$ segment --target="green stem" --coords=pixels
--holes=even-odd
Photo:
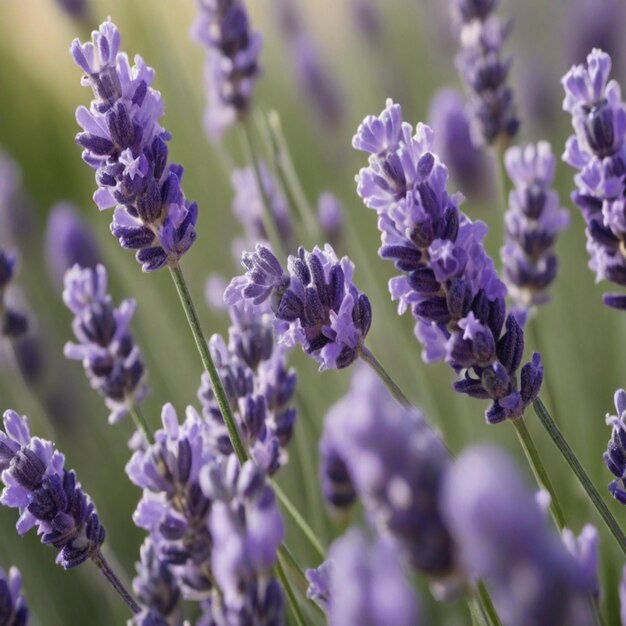
[[[295,574],[297,579],[296,583],[297,587],[305,597],[308,590],[309,584],[308,580],[302,568],[286,545],[284,543],[279,546],[279,554],[283,561],[283,564]],[[311,601],[311,604],[319,614],[325,615],[325,613],[317,603]]]
[[[305,537],[309,542],[311,546],[323,561],[326,557],[326,551],[312,529],[293,504],[275,481],[270,481],[279,501],[292,519],[300,529]]]
[[[400,388],[371,351],[362,343],[359,348],[359,355],[376,373],[396,400],[403,406],[407,408],[412,407],[413,405]]]
[[[522,417],[512,422],[515,428],[522,447],[536,479],[540,486],[544,488],[549,494],[551,499],[550,506],[551,514],[560,533],[565,526],[565,518],[553,485],[544,466],[539,453],[523,418]]]
[[[181,267],[177,264],[169,269],[190,327],[204,367],[209,377],[212,388],[229,434],[230,442],[241,465],[247,460],[248,456],[236,423],[233,414],[228,398],[211,355],[198,318],[197,313],[190,294]]]
[[[283,587],[287,597],[289,605],[294,617],[297,626],[306,626],[306,621],[302,613],[299,605],[282,564],[282,557],[279,551],[277,563],[275,565],[275,571]]]
[[[490,626],[502,626],[498,615],[483,581],[479,579],[477,589],[481,607],[487,619]]]
[[[473,597],[469,597],[467,601],[472,621],[472,626],[491,626],[487,618],[482,606],[477,598]]]
[[[153,441],[153,432],[146,420],[139,406],[134,404],[129,410],[131,416],[136,427],[143,433],[144,437],[149,444]]]
[[[576,455],[567,442],[539,397],[533,402],[533,407],[543,426],[573,471],[592,503],[619,545],[624,555],[626,555],[626,537],[617,521],[613,516],[578,459]]]
[[[99,549],[91,558],[94,563],[100,570],[103,575],[134,614],[138,614],[141,610],[139,606],[131,594],[126,589],[117,576]]]
[[[543,347],[542,337],[539,328],[538,316],[534,316],[536,317],[530,321],[529,330],[532,334],[536,350],[542,355],[542,361],[545,361],[546,352]],[[555,394],[552,393],[552,389],[549,377],[548,378],[544,378],[542,386],[546,397],[549,410],[558,415],[555,399]]]

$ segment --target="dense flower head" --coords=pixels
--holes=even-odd
[[[243,0],[197,0],[198,15],[192,30],[192,37],[206,49],[205,74],[205,85],[208,103],[205,115],[205,128],[210,139],[219,139],[226,129],[244,116],[248,111],[256,82],[261,74],[258,61],[262,46],[262,38],[260,34],[252,31],[249,22],[248,14]]]
[[[102,260],[99,247],[94,236],[86,222],[80,216],[74,205],[66,202],[59,202],[52,207],[48,216],[45,234],[45,253],[47,270],[56,285],[63,286],[65,272],[75,265],[85,268],[95,268]]]
[[[501,251],[504,276],[509,289],[509,293],[516,306],[525,309],[549,301],[549,295],[546,290],[556,277],[558,262],[553,246],[558,233],[569,225],[569,215],[566,209],[559,207],[559,195],[552,187],[556,162],[549,143],[541,140],[538,144],[510,147],[505,154],[505,167],[515,187],[509,194],[509,208],[505,214],[506,242]]]
[[[64,468],[64,456],[56,450],[52,442],[31,436],[27,418],[19,415],[14,411],[8,410],[3,415],[4,431],[0,431],[0,478],[4,486],[0,501],[5,507],[18,508],[20,515],[16,526],[17,532],[21,535],[36,526],[42,542],[59,550],[56,562],[66,569],[76,566],[97,554],[105,538],[105,532],[91,500],[82,490],[73,471]]]
[[[611,57],[599,49],[595,49],[587,56],[587,64],[574,66],[562,79],[565,95],[563,109],[571,114],[574,133],[567,141],[563,160],[578,171],[575,177],[577,188],[571,197],[581,210],[586,223],[587,250],[590,255],[589,267],[594,271],[597,281],[605,279],[622,286],[626,285],[626,221],[624,217],[625,200],[624,196],[626,169],[626,107],[622,101],[620,86],[613,80],[609,80],[611,68]],[[626,309],[626,295],[605,294],[605,304],[622,309]]]
[[[116,423],[125,417],[133,406],[141,402],[148,391],[144,366],[139,349],[134,342],[129,327],[135,308],[135,301],[131,299],[125,300],[116,308],[107,292],[107,272],[103,265],[97,265],[95,269],[85,268],[76,265],[65,274],[64,302],[74,315],[72,329],[78,343],[67,342],[64,351],[66,358],[81,361],[91,385],[103,398],[110,411],[109,423]]]
[[[320,448],[323,452],[329,445],[345,465],[350,482],[361,501],[372,524],[391,539],[409,559],[417,570],[442,578],[452,573],[455,567],[454,546],[439,513],[439,493],[444,473],[449,465],[448,455],[442,444],[430,430],[417,410],[404,408],[392,398],[374,373],[363,365],[354,371],[350,392],[332,407],[326,417]],[[345,478],[337,472],[337,463],[323,454],[321,472],[331,485],[337,484],[341,493],[346,493]]]
[[[8,574],[0,567],[0,623],[4,626],[26,626],[29,622],[29,612],[21,589],[22,585],[21,576],[19,570],[14,566],[9,569]]]
[[[116,207],[110,229],[123,247],[137,250],[136,257],[144,271],[153,271],[168,265],[175,265],[194,242],[198,208],[195,202],[187,202],[181,187],[183,167],[168,162],[167,142],[171,137],[158,123],[165,110],[159,93],[151,87],[155,72],[137,55],[132,67],[126,54],[119,52],[121,35],[110,19],[92,33],[92,41],[82,44],[76,38],[69,49],[75,62],[85,73],[81,84],[92,87],[94,98],[89,109],[81,105],[77,110],[75,118],[84,131],[77,134],[77,143],[83,147],[83,160],[95,170],[98,189],[93,197],[100,210]]]
[[[485,197],[493,186],[490,176],[491,172],[486,155],[472,143],[470,131],[470,121],[465,110],[464,100],[460,92],[453,88],[448,87],[438,91],[432,98],[429,111],[429,123],[435,134],[434,143],[435,151],[447,165],[454,180],[463,193],[472,197]]]
[[[393,546],[383,539],[379,537],[372,541],[360,530],[353,528],[333,543],[329,551],[328,572],[328,605],[327,612],[329,626],[381,626],[386,623],[396,626],[418,626],[421,622],[418,602],[412,589],[405,576],[402,565]],[[312,572],[306,573],[311,580]]]
[[[458,372],[464,371],[463,379],[455,384],[455,390],[477,398],[491,399],[492,403],[485,415],[489,423],[520,417],[539,392],[543,375],[539,354],[535,353],[531,361],[523,366],[518,388],[517,375],[524,349],[524,333],[512,314],[507,314],[504,300],[506,289],[482,243],[488,228],[482,221],[472,222],[459,208],[461,195],[448,195],[446,188],[448,173],[446,167],[432,151],[433,132],[427,125],[418,124],[415,131],[403,120],[400,106],[388,99],[386,108],[379,117],[367,116],[359,127],[353,141],[354,148],[370,153],[368,166],[357,175],[357,191],[367,207],[377,210],[382,243],[378,256],[392,261],[401,274],[389,280],[389,289],[393,300],[397,300],[399,314],[410,309],[416,321],[415,334],[424,347],[423,358],[428,362],[444,359]]]
[[[10,300],[8,292],[16,271],[17,257],[14,253],[10,253],[0,248],[0,337],[7,337],[13,339],[20,337],[26,334],[28,330],[28,319],[26,315],[17,309]]]
[[[615,392],[614,401],[616,411],[616,415],[606,415],[606,423],[612,427],[612,432],[604,458],[605,463],[610,471],[616,478],[609,484],[609,491],[621,504],[626,504],[626,390],[620,389]]]
[[[272,474],[287,462],[286,447],[291,438],[296,417],[296,409],[289,405],[293,399],[297,378],[295,371],[286,366],[287,348],[274,344],[273,317],[269,309],[244,302],[229,309],[232,323],[228,330],[229,340],[227,345],[220,335],[214,335],[209,342],[210,349],[231,405],[235,419],[255,461],[269,473]],[[222,415],[207,374],[203,374],[198,395],[203,407],[203,414],[209,426],[216,450],[223,454],[230,454],[233,450]]]
[[[518,132],[519,121],[516,115],[512,90],[506,83],[511,63],[511,57],[502,58],[502,46],[510,31],[510,22],[501,22],[493,13],[499,3],[495,0],[456,0],[452,6],[459,22],[461,49],[456,59],[458,69],[469,93],[467,109],[470,120],[472,138],[475,145],[506,143]]]
[[[586,595],[594,590],[593,576],[570,554],[538,505],[533,494],[511,459],[500,450],[480,445],[464,452],[446,476],[442,494],[441,507],[460,552],[462,561],[471,576],[484,579],[502,621],[509,626],[528,626],[532,624],[549,624],[553,626],[583,626],[592,623]]]
[[[257,305],[269,300],[276,322],[275,329],[279,342],[289,347],[298,344],[320,364],[320,369],[341,368],[349,366],[358,356],[358,351],[370,328],[372,312],[368,298],[353,285],[352,278],[354,266],[346,256],[339,260],[329,243],[322,250],[316,246],[311,253],[300,247],[297,255],[289,255],[287,273],[270,249],[258,243],[254,253],[245,252],[242,257],[242,263],[247,270],[245,275],[233,279],[224,294],[225,300],[231,306],[246,299]]]

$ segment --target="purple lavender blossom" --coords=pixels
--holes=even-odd
[[[8,253],[0,248],[0,337],[6,337],[12,339],[18,338],[26,334],[28,330],[28,320],[27,316],[18,310],[9,297],[8,291],[15,275],[17,259],[16,255]]]
[[[54,205],[51,209],[48,218],[45,235],[45,254],[47,270],[55,284],[62,287],[64,280],[65,273],[76,264],[84,268],[95,268],[102,260],[98,245],[91,231],[74,206],[69,203],[62,202]]]
[[[0,478],[4,485],[0,503],[11,508],[18,508],[20,515],[16,526],[17,532],[21,535],[36,526],[42,542],[59,550],[56,562],[66,569],[72,568],[97,555],[104,540],[105,533],[91,500],[82,490],[73,471],[64,469],[64,456],[56,450],[53,443],[36,437],[31,437],[27,417],[20,417],[15,411],[9,410],[4,413],[4,431],[0,431]]]
[[[313,601],[323,610],[327,613],[330,599],[330,575],[333,564],[331,560],[326,560],[321,565],[314,569],[306,569],[305,574],[309,584],[306,594],[308,599]]]
[[[549,143],[541,140],[537,145],[529,144],[522,148],[517,146],[509,148],[505,154],[505,167],[515,187],[509,194],[509,208],[505,216],[506,242],[501,251],[504,277],[512,300],[517,307],[524,309],[548,302],[550,297],[546,290],[556,277],[558,262],[553,246],[558,233],[569,226],[569,214],[565,208],[559,208],[559,195],[551,186],[554,180],[555,160]]]
[[[116,424],[127,415],[132,407],[140,403],[148,392],[144,367],[139,348],[135,344],[128,327],[135,310],[135,301],[131,299],[125,300],[115,309],[107,292],[107,272],[103,265],[99,265],[94,269],[75,266],[66,273],[63,300],[75,316],[72,322],[72,329],[78,343],[67,342],[63,351],[67,358],[81,361],[91,385],[104,398],[105,404],[110,411],[109,423]]]
[[[572,115],[572,122],[575,133],[567,141],[563,160],[579,171],[575,178],[577,189],[571,197],[581,210],[586,223],[587,250],[590,255],[589,267],[595,272],[596,282],[605,279],[622,286],[626,285],[626,257],[624,250],[626,239],[626,221],[624,217],[624,195],[626,168],[626,107],[622,101],[620,87],[614,80],[609,81],[611,58],[601,50],[595,49],[587,56],[587,66],[580,65],[572,67],[562,80],[565,93],[563,108]],[[626,310],[626,296],[622,294],[604,294],[605,305]]]
[[[497,449],[479,445],[464,452],[447,474],[442,490],[441,509],[460,552],[462,561],[471,577],[484,578],[502,622],[508,626],[526,626],[532,624],[549,624],[553,626],[586,626],[592,622],[586,597],[594,588],[593,576],[569,553],[537,504],[534,495],[510,458]]]
[[[455,553],[452,541],[439,513],[439,495],[444,473],[449,465],[449,458],[445,449],[425,423],[421,414],[417,410],[404,408],[392,398],[378,378],[370,369],[363,367],[355,369],[349,393],[332,407],[326,415],[320,450],[331,446],[345,465],[351,482],[372,524],[395,544],[417,570],[442,578],[455,570]],[[336,471],[336,464],[328,465],[323,457],[322,476],[334,482],[332,472]]]
[[[567,528],[563,530],[562,535],[563,542],[571,554],[576,560],[582,569],[587,580],[591,581],[591,592],[598,601],[600,597],[600,584],[598,575],[599,545],[598,531],[592,524],[585,524],[580,534],[576,537],[573,532]]]
[[[122,247],[137,250],[136,257],[146,273],[167,266],[175,266],[194,242],[198,208],[195,202],[186,201],[181,186],[183,169],[181,165],[168,163],[167,143],[171,136],[157,123],[165,110],[159,93],[150,87],[154,77],[154,70],[146,66],[140,56],[135,56],[135,65],[131,67],[127,55],[120,52],[120,33],[112,21],[106,21],[92,35],[93,42],[82,44],[76,38],[69,49],[75,62],[86,74],[80,83],[93,88],[94,98],[89,109],[83,106],[78,107],[75,118],[84,131],[77,134],[76,142],[84,148],[82,159],[95,170],[98,187],[93,199],[100,210],[116,207],[110,229]]]
[[[23,595],[21,589],[21,576],[19,570],[15,567],[10,567],[8,574],[0,567],[0,623],[4,626],[26,626],[29,622],[29,612]]]
[[[448,166],[452,177],[456,182],[459,188],[463,193],[473,197],[482,198],[488,196],[493,187],[492,174],[488,160],[483,151],[474,146],[470,134],[470,123],[464,108],[464,101],[460,92],[452,88],[443,88],[436,93],[431,101],[429,112],[429,125],[433,128],[435,135],[434,145],[435,151]]]
[[[358,351],[369,330],[371,322],[371,308],[368,298],[352,284],[354,266],[346,256],[339,260],[329,243],[322,250],[316,246],[310,253],[300,247],[296,256],[288,256],[288,274],[268,247],[258,244],[254,253],[243,253],[242,263],[247,270],[246,275],[233,278],[224,295],[225,301],[232,306],[243,300],[249,300],[258,305],[269,299],[271,308],[276,318],[276,332],[279,342],[289,347],[298,344],[320,364],[320,369],[344,368],[350,365],[358,356]]]
[[[604,461],[608,468],[614,475],[617,478],[611,482],[609,486],[609,491],[613,497],[622,504],[626,504],[626,390],[620,389],[615,392],[614,398],[614,402],[617,414],[614,416],[607,414],[606,419],[606,424],[612,427],[611,439],[609,441],[607,451],[604,455]]]
[[[260,240],[267,242],[269,239],[263,222],[264,216],[264,196],[268,199],[271,215],[283,246],[287,250],[292,248],[293,227],[287,201],[273,179],[271,173],[263,161],[259,161],[258,165],[263,189],[262,195],[252,166],[241,169],[234,169],[231,175],[231,183],[235,194],[233,199],[232,206],[233,213],[244,229],[247,239],[253,244]]]
[[[391,624],[395,626],[418,626],[421,622],[418,603],[413,591],[406,578],[394,548],[381,537],[374,542],[370,541],[361,530],[351,529],[342,537],[333,543],[329,551],[330,573],[328,619],[329,626],[381,626]]]
[[[140,561],[136,563],[137,576],[133,580],[133,589],[140,604],[143,608],[143,615],[137,616],[132,624],[136,626],[144,626],[152,620],[159,624],[159,619],[167,626],[177,626],[181,623],[179,605],[181,597],[180,589],[174,577],[167,564],[160,561],[155,548],[150,537],[147,537],[140,549]]]
[[[502,59],[502,46],[510,32],[511,22],[502,22],[491,13],[497,8],[498,0],[455,0],[453,6],[460,29],[461,50],[456,59],[457,67],[469,93],[468,110],[472,140],[476,146],[500,144],[506,144],[518,133],[519,121],[516,115],[512,91],[506,82],[511,64],[511,57]]]
[[[324,191],[319,195],[317,203],[317,215],[320,226],[325,239],[333,248],[337,248],[342,243],[344,232],[344,219],[343,210],[341,204],[335,195],[329,191]]]
[[[460,195],[449,195],[446,189],[448,170],[432,151],[433,131],[427,126],[419,123],[413,136],[411,126],[403,121],[401,107],[388,99],[386,108],[379,117],[367,116],[352,141],[355,148],[370,153],[368,167],[362,169],[357,177],[357,190],[366,206],[377,211],[382,243],[378,256],[392,261],[401,274],[389,280],[391,298],[398,301],[399,314],[410,309],[416,320],[415,334],[424,346],[422,355],[426,363],[444,359],[458,372],[464,371],[463,378],[454,385],[457,391],[481,399],[489,399],[493,402],[484,415],[489,423],[518,418],[537,396],[544,376],[538,352],[522,369],[519,388],[517,375],[524,349],[524,333],[512,314],[507,315],[504,300],[506,290],[482,244],[488,228],[482,221],[473,222],[459,209]]]
[[[232,323],[229,329],[229,341],[227,346],[220,335],[214,335],[209,342],[211,352],[232,407],[234,417],[255,461],[270,475],[287,463],[286,447],[291,438],[296,417],[296,409],[288,405],[293,399],[297,377],[294,370],[286,367],[286,350],[284,346],[274,346],[273,316],[267,308],[243,303],[229,309]],[[198,394],[215,448],[221,454],[230,454],[233,450],[224,421],[207,374],[203,374]]]
[[[262,46],[262,38],[260,34],[251,31],[247,12],[243,0],[197,0],[198,15],[192,30],[192,37],[206,49],[205,74],[205,82],[208,102],[204,120],[207,134],[214,141],[220,139],[225,130],[247,114],[255,85],[260,75],[258,60]]]

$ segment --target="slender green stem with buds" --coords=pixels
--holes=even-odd
[[[129,607],[133,614],[137,614],[142,610],[133,597],[126,589],[117,576],[99,549],[91,558],[94,563],[100,570],[103,575],[113,588],[120,596],[128,607]]]

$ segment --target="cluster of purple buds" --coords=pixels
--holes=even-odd
[[[14,278],[17,259],[15,255],[6,252],[0,248],[0,337],[5,337],[13,339],[17,338],[27,333],[28,329],[28,319],[26,315],[16,309],[11,305],[7,296],[7,291]]]
[[[626,107],[622,101],[620,87],[614,80],[609,80],[612,59],[601,50],[595,49],[587,56],[587,65],[573,66],[561,81],[566,93],[562,108],[572,115],[572,122],[575,133],[567,141],[563,160],[579,171],[575,178],[577,189],[571,197],[581,210],[586,223],[587,250],[590,255],[589,267],[595,272],[596,282],[605,279],[622,286],[626,285],[626,226],[624,193],[626,172]],[[609,306],[626,310],[626,296],[619,294],[604,294],[604,302]]]
[[[0,478],[4,486],[0,501],[4,505],[11,508],[18,508],[20,515],[16,527],[20,536],[35,526],[42,542],[59,550],[56,562],[66,569],[72,568],[97,555],[105,538],[105,531],[90,499],[82,490],[73,471],[64,468],[64,456],[56,450],[53,443],[30,435],[27,417],[20,417],[15,411],[9,410],[3,414],[4,431],[0,431]]]
[[[147,626],[152,623],[156,626],[163,624],[169,626],[177,626],[181,623],[179,606],[181,597],[181,592],[174,576],[166,563],[160,561],[155,548],[150,537],[147,537],[140,549],[140,560],[136,565],[137,576],[133,580],[133,590],[142,608],[142,612],[130,623],[134,626]]]
[[[415,569],[441,579],[453,574],[456,564],[453,542],[439,513],[439,495],[444,474],[450,464],[448,455],[443,445],[430,430],[417,410],[405,408],[394,400],[374,373],[363,366],[355,370],[349,393],[331,408],[325,419],[324,431],[320,443],[322,484],[326,498],[336,507],[350,505],[349,485],[360,499],[371,522],[381,533],[389,538],[409,560]]]
[[[361,530],[351,529],[342,537],[334,542],[329,551],[329,559],[316,570],[309,570],[305,573],[310,582],[307,596],[319,603],[327,613],[329,626],[378,626],[391,623],[395,626],[418,626],[422,623],[417,599],[406,577],[396,551],[385,539],[378,537],[373,542]]]
[[[207,601],[205,608],[213,620],[206,623],[222,626],[238,623],[257,623],[258,615],[266,615],[267,625],[280,624],[283,600],[279,586],[271,574],[278,547],[283,538],[284,528],[272,491],[265,479],[265,472],[250,460],[241,468],[234,453],[227,456],[216,454],[209,427],[192,408],[188,407],[185,421],[180,426],[174,408],[167,404],[163,410],[163,429],[155,432],[155,443],[145,449],[136,451],[126,469],[132,482],[145,490],[133,518],[137,525],[148,530],[158,559],[170,568],[185,598]],[[213,587],[215,582],[219,587],[219,592]]]
[[[295,371],[286,367],[286,348],[274,345],[273,316],[266,306],[256,306],[245,302],[229,308],[232,324],[229,329],[229,341],[227,345],[220,335],[214,335],[209,342],[211,352],[233,410],[234,417],[255,461],[269,474],[274,473],[287,462],[286,447],[292,436],[297,410],[289,405],[294,395],[297,378]],[[229,455],[233,450],[222,415],[206,372],[202,377],[198,395],[216,449],[220,454]]]
[[[370,328],[372,316],[371,306],[367,297],[352,284],[354,266],[346,256],[339,260],[329,243],[322,250],[316,246],[311,253],[300,247],[296,256],[289,255],[287,274],[270,248],[257,244],[255,252],[242,254],[242,263],[247,270],[245,275],[232,279],[224,295],[226,303],[232,306],[240,302],[249,300],[256,305],[269,301],[276,320],[275,330],[279,342],[289,347],[298,344],[320,364],[320,369],[345,368],[358,357],[360,348]]]
[[[460,195],[449,195],[446,189],[448,170],[432,151],[433,133],[428,126],[419,123],[414,134],[411,126],[403,121],[401,107],[390,100],[380,117],[368,116],[359,127],[353,141],[354,148],[370,153],[368,167],[362,169],[357,177],[357,190],[366,206],[377,211],[382,241],[378,256],[391,261],[402,274],[390,280],[389,287],[393,301],[397,299],[399,314],[410,309],[416,321],[415,334],[424,346],[423,358],[428,362],[444,359],[458,372],[464,372],[463,378],[454,384],[457,391],[481,399],[489,399],[493,402],[484,415],[489,423],[518,418],[537,396],[542,382],[543,370],[538,352],[521,370],[521,381],[518,389],[517,375],[524,349],[524,333],[513,315],[506,313],[505,300],[506,290],[482,244],[488,228],[482,221],[473,222],[459,209]]]
[[[468,104],[468,114],[470,119],[472,138],[476,146],[484,145],[507,144],[516,134],[520,125],[515,110],[513,94],[506,82],[511,64],[511,58],[502,58],[502,45],[510,32],[511,22],[501,22],[493,13],[497,7],[498,0],[454,0],[453,6],[460,28],[461,50],[456,58],[457,67],[470,94]]]
[[[214,140],[219,139],[225,130],[247,114],[255,85],[260,73],[258,61],[262,46],[262,38],[260,34],[251,31],[247,12],[243,0],[197,0],[199,12],[192,33],[196,41],[206,49],[205,74],[205,81],[208,103],[205,115],[205,128],[209,137]]]
[[[555,158],[548,143],[543,140],[536,145],[530,144],[523,147],[510,147],[505,154],[505,167],[515,187],[509,194],[509,208],[505,216],[506,242],[501,251],[504,277],[511,297],[517,307],[524,309],[547,302],[550,297],[546,290],[556,277],[558,262],[553,246],[558,233],[569,225],[569,214],[566,209],[559,207],[559,195],[551,186],[554,178]]]
[[[604,460],[608,468],[616,478],[609,484],[609,491],[621,504],[626,504],[626,392],[623,388],[615,392],[614,401],[617,414],[615,416],[607,415],[606,420],[607,424],[612,427],[612,434],[608,444],[607,452],[604,455]]]
[[[268,201],[272,219],[284,250],[292,249],[293,226],[289,208],[286,200],[280,189],[276,184],[269,169],[263,161],[258,161],[258,167],[263,191],[260,190],[253,166],[232,170],[231,179],[234,195],[232,206],[233,213],[243,227],[249,243],[253,244],[260,240],[268,242],[269,238],[264,223],[264,196]]]
[[[511,626],[526,626],[532,624],[549,624],[553,626],[585,626],[592,623],[587,595],[593,593],[598,575],[571,555],[561,539],[551,526],[512,460],[501,451],[487,447],[475,447],[463,453],[446,476],[442,492],[441,509],[460,552],[461,560],[471,577],[484,579],[503,624]]]
[[[94,269],[75,266],[66,273],[63,300],[75,316],[72,322],[72,330],[79,343],[68,342],[64,349],[65,357],[81,361],[93,389],[103,396],[107,407],[110,411],[109,423],[114,424],[123,419],[133,407],[141,402],[148,391],[144,366],[139,349],[129,331],[130,322],[135,309],[135,301],[131,299],[125,300],[115,309],[107,292],[107,272],[103,265],[99,265]]]
[[[154,271],[167,265],[174,266],[193,244],[198,210],[196,202],[187,202],[181,188],[183,169],[180,165],[168,163],[167,143],[171,136],[157,123],[165,110],[159,93],[150,87],[155,73],[138,54],[132,67],[126,54],[120,52],[120,33],[112,21],[106,21],[92,35],[93,42],[81,44],[76,38],[69,49],[75,62],[85,73],[82,84],[93,88],[94,98],[88,110],[84,105],[77,109],[76,118],[83,131],[77,134],[77,143],[83,147],[83,160],[95,170],[98,189],[93,197],[100,210],[116,207],[110,229],[123,247],[137,250],[136,257],[145,272]]]
[[[29,619],[29,612],[23,595],[21,589],[21,576],[19,570],[15,567],[10,567],[8,574],[0,567],[0,623],[4,626],[27,626]]]

